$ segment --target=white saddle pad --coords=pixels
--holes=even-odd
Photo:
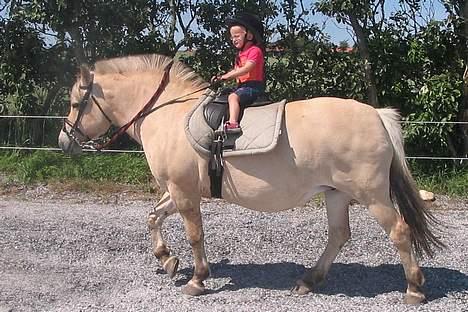
[[[264,106],[256,107],[249,107],[244,110],[244,114],[240,123],[242,130],[242,135],[236,138],[233,149],[223,151],[224,157],[243,155],[250,155],[269,152],[274,149],[277,143],[280,132],[286,100],[282,101]],[[186,116],[185,125],[185,132],[189,141],[195,150],[206,155],[210,155],[210,148],[214,138],[214,131],[206,122],[203,112],[204,106],[211,102],[215,96],[215,92],[209,90]]]

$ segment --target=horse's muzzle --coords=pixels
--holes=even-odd
[[[59,135],[58,142],[59,147],[61,148],[63,152],[67,154],[74,155],[81,154],[82,152],[82,147],[65,132],[62,130]]]

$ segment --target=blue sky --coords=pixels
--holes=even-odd
[[[318,24],[320,26],[324,25],[325,32],[329,34],[333,42],[338,43],[341,41],[348,41],[349,44],[353,44],[352,34],[352,30],[344,24],[338,24],[333,18],[329,18],[320,14],[315,14],[317,15],[311,17],[311,21]],[[445,9],[442,5],[439,0],[425,0],[423,4],[421,12],[424,17],[430,16],[437,20],[445,19],[446,15]],[[387,16],[392,12],[399,8],[399,4],[398,0],[387,0],[385,8]],[[305,3],[309,2],[310,4],[317,1],[312,0],[310,2],[305,0]]]

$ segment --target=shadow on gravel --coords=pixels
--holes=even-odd
[[[332,295],[341,294],[352,297],[374,297],[378,295],[398,291],[404,293],[406,289],[406,282],[402,266],[394,264],[385,264],[374,267],[354,263],[350,264],[334,263],[327,277],[327,281],[317,288],[316,293]],[[304,266],[289,262],[260,264],[229,264],[228,259],[217,263],[210,264],[211,272],[211,278],[215,279],[224,278],[231,279],[228,283],[218,289],[208,291],[211,293],[216,293],[226,291],[234,291],[247,288],[259,288],[275,290],[287,290],[292,288],[297,278],[301,277],[306,270]],[[443,268],[422,267],[426,280],[424,291],[429,301],[445,297],[450,293],[464,292],[468,290],[468,275],[455,270]],[[193,269],[183,269],[179,273],[186,276],[176,282],[177,287],[183,285],[192,277]]]
[[[367,266],[360,264],[348,264],[334,263],[330,271],[327,280],[316,292],[326,294],[344,294],[348,296],[374,297],[378,295],[396,291],[404,293],[407,286],[402,265],[392,264],[385,264],[375,267]],[[468,290],[468,276],[459,271],[445,268],[421,267],[426,279],[423,289],[429,302],[430,301],[445,297],[450,293],[455,292],[462,292]]]
[[[229,260],[223,260],[217,263],[210,263],[211,279],[217,279],[226,278],[230,280],[227,284],[218,289],[209,292],[234,291],[247,288],[259,288],[277,290],[282,290],[291,289],[295,282],[295,280],[305,272],[305,266],[288,262],[276,263],[254,264],[229,264]],[[184,269],[178,272],[186,277],[176,281],[176,286],[184,285],[191,277],[193,273],[193,269]]]

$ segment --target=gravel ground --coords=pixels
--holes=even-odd
[[[421,265],[427,281],[425,288],[429,303],[419,306],[408,306],[402,303],[405,287],[404,274],[396,252],[382,230],[360,205],[352,206],[350,214],[352,235],[333,265],[326,282],[315,293],[302,296],[293,295],[290,290],[297,278],[317,260],[326,243],[327,237],[325,209],[319,203],[277,214],[258,213],[220,201],[207,201],[202,203],[207,252],[212,274],[206,285],[209,290],[206,295],[194,298],[183,295],[180,289],[192,275],[192,258],[179,215],[170,217],[165,224],[166,237],[173,251],[180,259],[179,272],[172,281],[162,270],[150,250],[150,240],[146,226],[146,216],[153,206],[151,201],[122,194],[104,197],[75,193],[52,194],[45,188],[38,188],[0,196],[0,311],[276,311],[468,311],[468,200],[439,197],[434,205],[436,216],[447,224],[448,228],[443,238],[448,247],[433,258],[422,260]]]

